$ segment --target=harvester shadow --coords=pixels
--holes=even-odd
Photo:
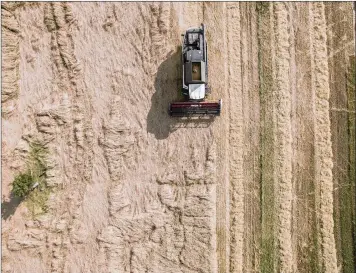
[[[156,90],[151,99],[151,107],[147,117],[147,131],[154,134],[157,139],[164,139],[168,137],[170,133],[180,128],[208,128],[214,120],[215,117],[208,117],[204,116],[198,117],[171,117],[169,114],[169,103],[176,101],[182,101],[185,99],[181,93],[182,85],[181,49],[179,46],[176,51],[169,56],[159,67],[157,73],[155,81],[155,90]]]
[[[151,99],[151,106],[147,118],[147,131],[154,134],[157,139],[163,139],[167,138],[172,130],[172,128],[177,121],[169,116],[169,104],[173,101],[182,99],[177,97],[181,88],[181,80],[180,65],[181,61],[180,48],[176,48],[178,49],[170,55],[166,60],[162,62],[157,71],[155,82],[155,92]]]
[[[10,195],[10,199],[9,201],[5,201],[1,203],[1,213],[2,219],[6,220],[14,214],[17,208],[23,199],[24,198],[14,196],[13,194]]]

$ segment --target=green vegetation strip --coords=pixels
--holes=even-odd
[[[49,196],[50,190],[47,185],[46,180],[46,169],[47,171],[46,157],[48,152],[47,148],[38,141],[35,141],[30,144],[30,149],[27,160],[27,167],[25,171],[18,174],[14,179],[12,186],[12,192],[14,196],[21,197],[25,200],[32,217],[35,217],[44,213],[48,211],[47,201]]]
[[[348,124],[349,152],[348,179],[341,184],[340,193],[341,198],[340,203],[340,218],[341,240],[341,246],[343,265],[343,273],[355,272],[355,262],[356,248],[355,244],[356,232],[355,209],[356,211],[355,198],[356,191],[355,187],[356,179],[355,171],[356,173],[355,163],[355,141],[356,143],[355,134],[355,86],[356,82],[355,77],[356,77],[355,70],[355,56],[351,56],[347,76],[347,86],[348,108]]]
[[[260,91],[261,111],[261,154],[261,179],[261,219],[262,223],[261,240],[261,273],[270,273],[276,271],[276,244],[274,231],[275,229],[275,213],[273,166],[273,144],[273,111],[271,111],[271,103],[273,83],[271,52],[271,47],[269,43],[271,38],[270,27],[270,10],[269,12],[270,3],[266,2],[258,2],[256,5],[258,16],[258,40],[259,50],[258,54],[259,58]]]

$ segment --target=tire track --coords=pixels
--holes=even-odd
[[[329,110],[329,102],[330,90],[328,81],[329,77],[326,41],[326,27],[324,3],[309,3],[312,24],[310,33],[311,43],[312,69],[312,73],[314,100],[314,125],[316,134],[314,139],[315,151],[315,175],[317,210],[320,229],[321,258],[322,272],[338,272],[337,263],[334,233],[333,206],[333,181],[332,168],[333,168],[330,125]]]
[[[290,35],[288,27],[288,14],[287,3],[273,3],[274,9],[275,24],[274,22],[276,45],[276,81],[274,102],[277,113],[277,130],[275,135],[276,141],[276,156],[275,160],[277,204],[278,209],[277,234],[280,256],[280,266],[279,270],[282,272],[295,272],[291,235],[292,213],[292,153],[291,118],[291,98],[289,77],[289,61],[290,63],[289,43]]]
[[[230,219],[230,272],[243,272],[244,231],[244,182],[243,157],[244,151],[243,122],[242,89],[241,76],[242,78],[241,63],[241,47],[240,42],[241,38],[240,34],[241,30],[240,3],[229,3],[227,6],[227,21],[228,65],[229,69],[228,74],[229,108],[229,129],[228,133],[229,145],[229,165]]]

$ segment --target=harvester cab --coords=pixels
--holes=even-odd
[[[211,115],[219,117],[222,104],[221,100],[217,101],[205,101],[206,97],[209,92],[208,81],[208,54],[204,23],[198,28],[189,28],[184,35],[182,33],[182,59],[183,73],[182,92],[185,98],[185,101],[171,103],[169,111],[171,116]]]

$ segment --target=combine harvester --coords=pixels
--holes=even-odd
[[[219,116],[221,111],[222,101],[205,101],[206,96],[209,92],[208,81],[208,62],[207,45],[205,33],[205,27],[203,23],[200,28],[189,28],[183,36],[182,49],[183,79],[183,87],[182,91],[186,101],[171,103],[169,111],[171,116],[178,116],[178,117],[202,115]]]

